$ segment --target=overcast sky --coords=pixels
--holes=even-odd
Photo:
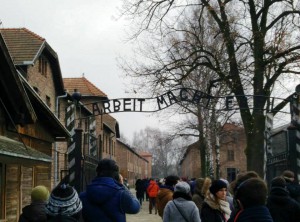
[[[129,28],[124,20],[116,20],[118,13],[117,7],[121,7],[121,0],[56,0],[2,0],[0,11],[1,28],[20,28],[24,27],[46,39],[46,40],[58,55],[63,77],[81,77],[83,73],[85,77],[108,95],[110,99],[117,98],[131,97],[125,93],[126,89],[125,82],[121,77],[121,71],[117,66],[116,57],[130,55],[130,44],[125,42],[125,31]],[[134,132],[143,129],[147,126],[159,126],[158,122],[151,114],[139,113],[119,113],[113,115],[118,121],[120,125],[120,130],[127,138],[131,139]]]

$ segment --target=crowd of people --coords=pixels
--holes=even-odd
[[[137,197],[140,201],[141,206],[152,188],[155,187],[155,192],[151,192],[151,201],[149,201],[149,214],[152,214],[152,209],[157,209],[158,215],[162,218],[163,222],[175,222],[179,221],[186,222],[192,221],[213,222],[256,222],[260,221],[269,222],[293,222],[300,221],[300,185],[295,182],[295,176],[292,171],[286,170],[281,175],[276,177],[268,185],[255,171],[249,171],[238,175],[237,179],[230,183],[224,179],[213,180],[210,178],[200,178],[189,180],[172,175],[168,176],[162,180],[156,180],[157,186],[152,185],[155,183],[154,179],[149,180],[145,180],[138,179],[135,185]]]
[[[119,168],[116,162],[110,159],[104,159],[99,161],[96,171],[98,176],[87,186],[86,191],[78,194],[76,190],[65,181],[61,181],[51,192],[44,186],[40,185],[33,188],[31,194],[31,204],[24,207],[18,222],[73,222],[92,222],[96,221],[111,222],[115,221],[120,222],[126,222],[126,214],[135,214],[139,212],[144,202],[148,202],[149,214],[158,214],[164,222],[280,222],[300,222],[300,185],[295,182],[295,176],[293,172],[288,170],[277,176],[268,185],[256,172],[252,171],[239,174],[236,179],[230,183],[224,179],[199,178],[187,180],[174,175],[170,175],[163,179],[158,180],[152,179],[137,179],[135,184],[136,198],[130,191],[119,172]]]

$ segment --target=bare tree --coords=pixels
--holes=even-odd
[[[152,174],[153,176],[162,178],[170,174],[178,174],[178,167],[173,166],[177,166],[185,150],[181,148],[186,147],[185,142],[170,136],[169,134],[156,128],[145,127],[145,129],[135,133],[134,136],[132,146],[137,149],[146,151],[152,154],[153,161],[152,164]]]
[[[124,1],[124,14],[138,22],[134,38],[147,34],[159,39],[161,43],[151,47],[159,48],[162,56],[155,61],[151,60],[149,55],[148,60],[131,69],[132,72],[144,78],[154,80],[151,85],[153,89],[165,88],[169,84],[174,85],[179,84],[199,67],[204,67],[215,73],[221,83],[226,85],[235,97],[243,124],[246,132],[247,144],[246,154],[248,170],[254,170],[260,174],[264,175],[264,136],[266,107],[275,114],[289,102],[289,98],[276,103],[271,107],[266,106],[276,81],[282,76],[289,73],[299,74],[299,17],[300,11],[291,0],[280,1],[276,0],[191,0],[186,1],[176,0],[163,0],[159,1],[149,0],[142,1],[138,0]],[[170,40],[175,32],[184,36],[189,30],[182,30],[180,26],[181,22],[189,21],[193,12],[198,16],[199,24],[204,21],[206,31],[203,36],[211,42],[198,41],[194,44],[182,44],[182,47],[178,47],[178,41],[174,41],[173,45],[165,44],[165,39]],[[215,52],[215,42],[220,48],[220,54]],[[171,59],[172,50],[177,50],[176,56]],[[210,26],[207,21],[212,18]]]

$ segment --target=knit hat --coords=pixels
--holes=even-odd
[[[68,185],[64,184],[60,185],[58,185],[52,192],[47,205],[46,206],[46,211],[47,215],[53,216],[60,215],[71,216],[77,214],[82,208],[82,204],[80,200],[76,190],[72,187]]]
[[[34,202],[40,201],[45,202],[48,200],[50,194],[48,188],[42,185],[40,185],[35,187],[34,187],[31,192],[31,201]]]
[[[286,183],[283,177],[276,177],[272,179],[271,183],[271,187],[280,187],[284,188],[286,187]]]
[[[285,180],[292,181],[294,180],[294,173],[293,172],[289,170],[285,170],[282,174],[282,176],[283,176]]]
[[[214,180],[211,185],[209,189],[210,190],[210,194],[211,193],[214,195],[220,190],[223,188],[227,188],[227,184],[222,180]]]
[[[189,194],[190,190],[190,186],[187,182],[181,181],[182,182],[178,182],[175,186],[174,192],[179,192],[187,194]]]

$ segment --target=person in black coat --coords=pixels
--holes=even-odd
[[[19,222],[45,222],[47,221],[47,217],[45,209],[45,206],[48,200],[50,193],[47,187],[40,185],[33,188],[31,194],[31,204],[26,206],[22,209],[22,214],[20,215]]]
[[[262,179],[258,178],[250,178],[239,184],[236,189],[235,196],[235,200],[238,205],[240,210],[235,214],[233,221],[236,222],[273,222],[272,217],[268,209],[265,205],[268,191],[266,183]]]
[[[283,177],[275,177],[271,182],[271,188],[269,196],[267,200],[267,207],[268,207],[274,222],[299,222],[300,220],[300,204],[298,203],[293,199],[289,196],[289,193],[286,187],[286,183]]]
[[[139,201],[139,202],[142,207],[142,203],[144,199],[144,184],[142,180],[141,179],[137,179],[136,183],[135,184],[136,196]]]
[[[47,222],[79,222],[81,218],[82,203],[80,199],[79,198],[77,191],[72,187],[67,184],[63,183],[59,183],[52,191],[48,202],[46,205]]]
[[[287,190],[289,191],[290,196],[300,204],[300,185],[295,182],[295,177],[293,172],[289,170],[285,170],[282,174],[282,177],[285,179],[286,183]]]
[[[226,200],[227,188],[227,184],[222,180],[214,180],[209,188],[209,192],[207,193],[200,213],[201,221],[204,222],[227,222],[231,214],[230,205]]]

